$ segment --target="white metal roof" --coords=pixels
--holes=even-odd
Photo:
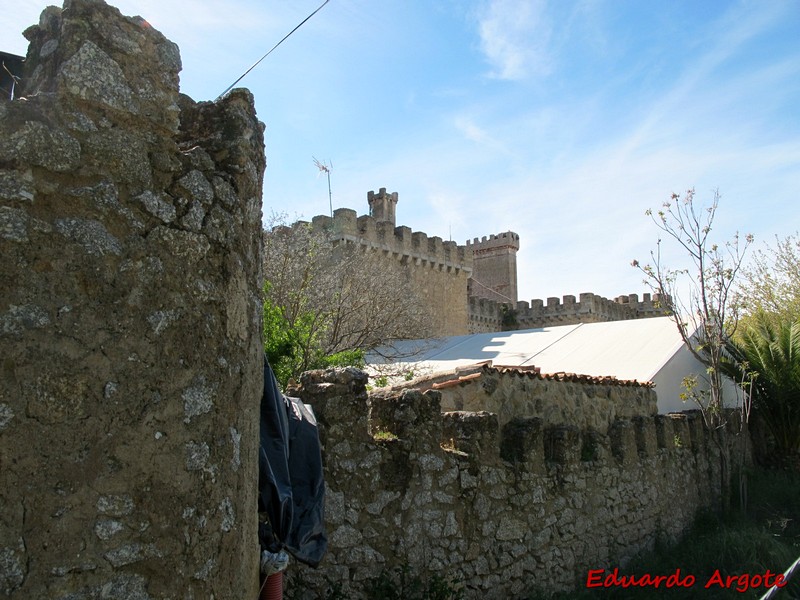
[[[542,373],[564,372],[595,376],[613,376],[623,380],[652,381],[655,375],[683,345],[675,325],[668,316],[633,320],[570,325],[517,331],[475,334],[438,339],[399,342],[394,345],[401,357],[393,362],[398,365],[405,364],[412,368],[423,368],[432,372],[451,370],[457,367],[490,360],[496,365],[538,367]],[[373,357],[372,363],[387,362]]]

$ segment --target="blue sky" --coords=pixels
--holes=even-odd
[[[366,192],[383,187],[399,193],[398,224],[458,242],[511,229],[520,234],[519,285],[521,300],[591,291],[609,297],[646,291],[630,260],[645,260],[659,235],[644,211],[693,186],[702,200],[718,189],[722,197],[715,230],[723,240],[737,231],[754,234],[759,245],[800,230],[800,0],[658,2],[646,0],[332,0],[239,84],[254,92],[259,118],[266,123],[267,168],[264,185],[264,212],[307,218],[329,212],[327,183],[313,164],[312,157],[332,163],[333,206],[367,212]],[[258,58],[317,7],[322,0],[120,0],[113,3],[126,15],[140,14],[182,48],[181,90],[197,100],[214,99]],[[19,32],[36,21],[46,2],[14,0],[0,22],[1,50],[23,54],[27,46]],[[680,257],[667,254],[668,261],[678,267]]]

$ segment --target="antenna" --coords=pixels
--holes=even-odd
[[[329,195],[330,213],[332,219],[333,217],[332,200],[331,185],[330,178],[330,174],[332,170],[332,161],[330,161],[330,166],[326,165],[325,163],[320,161],[314,157],[312,157],[315,165],[316,165],[320,172],[326,172],[327,178]]]

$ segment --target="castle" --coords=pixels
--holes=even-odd
[[[358,216],[355,210],[343,208],[334,211],[333,216],[315,216],[312,221],[313,228],[326,233],[334,244],[359,244],[386,259],[387,268],[406,268],[412,291],[425,300],[434,325],[430,335],[438,337],[518,329],[529,329],[549,326],[643,318],[667,314],[657,298],[645,293],[641,301],[635,293],[611,300],[592,293],[581,293],[577,301],[572,295],[544,300],[518,301],[517,270],[516,256],[520,246],[519,235],[511,231],[475,238],[463,245],[421,232],[414,232],[408,227],[395,224],[399,194],[380,187],[378,192],[368,191],[369,215]]]
[[[31,41],[18,101],[0,100],[0,254],[0,346],[4,377],[0,378],[0,591],[8,598],[255,598],[259,591],[257,495],[259,404],[263,389],[261,197],[265,159],[263,133],[250,92],[236,89],[217,102],[196,103],[178,91],[179,49],[140,17],[127,17],[98,0],[70,0],[64,10],[50,6],[25,36]],[[367,397],[367,374],[352,368],[310,372],[301,377],[300,399],[315,407],[324,446],[330,543],[324,570],[304,571],[292,565],[298,597],[325,593],[327,583],[341,581],[352,599],[371,578],[402,565],[460,580],[483,599],[517,597],[535,585],[548,592],[578,589],[587,570],[618,566],[663,538],[676,538],[701,506],[713,505],[721,490],[716,450],[697,415],[654,415],[651,386],[487,367],[426,392],[405,390]],[[371,217],[344,209],[314,220],[344,242],[357,243],[409,271],[409,281],[442,317],[442,331],[463,332],[509,315],[503,303],[515,298],[517,234],[504,234],[462,246],[394,225],[397,194],[370,193]],[[538,310],[542,318],[563,322],[573,313],[601,320],[613,314],[647,316],[637,302],[618,303],[590,296],[515,307],[518,325]],[[504,397],[527,400],[528,412],[494,414],[467,410],[481,393],[493,403]],[[480,284],[496,293],[501,298],[477,296]],[[483,323],[474,323],[473,303],[482,308]]]

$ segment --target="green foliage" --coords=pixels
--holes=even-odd
[[[774,438],[779,455],[786,457],[800,453],[800,321],[793,322],[764,319],[752,322],[734,341],[729,350],[733,361],[727,367],[738,380],[743,381],[752,398],[754,410],[762,417]]]
[[[399,439],[395,434],[389,431],[380,430],[374,433],[373,438],[377,441],[394,441]]]
[[[287,317],[285,307],[277,306],[271,301],[270,290],[271,285],[268,281],[264,286],[263,325],[264,350],[281,387],[285,387],[289,380],[298,376],[301,372],[309,369],[351,366],[364,367],[364,351],[359,349],[347,350],[331,354],[325,354],[319,339],[320,333],[315,313],[308,311],[298,311],[291,322]]]
[[[363,350],[359,349],[345,350],[329,355],[322,356],[319,360],[317,365],[312,368],[342,367],[352,367],[363,368],[365,365],[365,354]]]
[[[776,237],[774,246],[768,245],[754,254],[752,262],[743,272],[744,277],[740,291],[746,312],[745,321],[758,320],[756,321],[793,322],[800,319],[800,236],[796,233],[783,239]]]
[[[518,314],[517,310],[506,304],[501,304],[501,326],[504,331],[510,330],[514,330],[518,328]]]
[[[767,426],[776,443],[775,454],[766,458],[780,462],[798,460],[800,449],[800,353],[800,237],[797,233],[782,239],[776,237],[775,245],[757,251],[750,266],[744,270],[744,280],[740,290],[745,308],[746,314],[729,350],[731,361],[727,366],[730,375],[745,383],[753,398],[753,409]]]
[[[270,285],[267,281],[264,285],[263,321],[263,330],[264,350],[280,384],[283,388],[291,377],[296,377],[306,364],[310,363],[306,349],[313,345],[314,331],[310,324],[311,316],[306,314],[300,314],[292,322],[286,317],[284,307],[274,305],[269,298]]]
[[[383,570],[378,577],[370,582],[366,589],[366,595],[369,600],[460,600],[464,598],[463,591],[456,589],[455,582],[443,578],[436,573],[425,580],[418,574],[412,574],[410,566],[406,564],[391,571]]]

